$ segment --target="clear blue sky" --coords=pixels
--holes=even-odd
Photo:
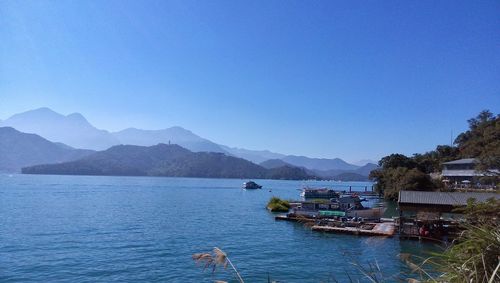
[[[500,113],[500,1],[336,1],[119,1],[0,1],[0,120],[15,113],[44,106],[64,114],[79,112],[98,128],[117,130],[130,126],[153,129],[179,125],[216,142],[233,146],[317,157],[340,157],[350,161],[367,158],[374,159],[395,152],[409,154],[433,149],[438,144],[449,143],[451,129],[456,133],[467,128],[466,120],[485,108]]]

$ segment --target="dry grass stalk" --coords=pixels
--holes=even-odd
[[[202,264],[204,270],[210,267],[212,268],[212,272],[215,272],[217,266],[222,266],[225,270],[229,265],[235,273],[237,278],[240,283],[244,283],[244,282],[240,274],[227,255],[227,254],[220,249],[215,246],[212,253],[197,253],[192,255],[193,260],[197,263]],[[218,282],[225,282],[223,281],[215,281]]]

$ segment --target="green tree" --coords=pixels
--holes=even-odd
[[[410,158],[402,154],[392,154],[383,158],[379,161],[378,165],[384,169],[401,167],[410,168],[414,168],[416,167],[416,163]]]
[[[441,171],[443,162],[451,161],[459,158],[459,151],[457,147],[446,145],[438,145],[435,150],[427,152],[423,154],[414,154],[412,158],[415,163],[417,168],[421,171],[425,173],[430,173],[437,172]]]
[[[476,158],[480,161],[476,167],[480,170],[485,171],[489,169],[496,169],[500,168],[500,115],[493,115],[489,110],[485,110],[480,112],[477,117],[468,120],[469,126],[469,130],[457,136],[455,142],[462,158]]]
[[[438,145],[435,150],[421,154],[417,153],[410,157],[400,154],[393,154],[383,157],[379,162],[380,168],[370,173],[370,179],[377,181],[376,188],[379,192],[383,192],[385,197],[393,199],[397,198],[398,192],[403,189],[410,190],[432,190],[438,188],[443,185],[437,180],[434,184],[428,174],[439,172],[442,170],[442,163],[460,158],[477,158],[479,162],[476,169],[483,171],[488,171],[496,177],[487,176],[480,179],[487,184],[498,183],[498,171],[493,171],[489,169],[500,169],[500,115],[494,115],[489,110],[484,110],[476,117],[468,120],[469,126],[469,130],[459,135],[454,142],[456,146],[442,145]]]
[[[376,187],[375,187],[378,192],[383,193],[384,197],[388,199],[397,199],[400,190],[418,190],[423,191],[436,189],[428,175],[416,168],[409,169],[405,167],[397,167],[395,168],[382,168],[371,172],[370,178],[377,181]]]
[[[459,151],[457,147],[446,145],[438,145],[436,148],[435,152],[437,152],[437,155],[440,160],[444,162],[456,159],[459,155]]]

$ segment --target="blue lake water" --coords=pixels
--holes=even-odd
[[[192,253],[207,252],[216,246],[224,250],[240,271],[246,282],[267,282],[268,276],[281,282],[330,282],[334,279],[342,283],[349,279],[346,275],[366,281],[352,262],[364,265],[377,262],[389,282],[408,269],[398,260],[398,254],[410,252],[423,255],[434,247],[417,242],[383,238],[317,233],[296,223],[274,221],[274,216],[264,208],[271,196],[299,199],[299,190],[303,185],[337,187],[351,185],[372,185],[368,183],[348,183],[257,180],[265,189],[254,191],[241,190],[243,180],[229,179],[63,176],[21,175],[0,175],[0,282],[212,282],[217,279],[235,282],[229,270],[219,270],[213,273],[198,266],[191,259]]]

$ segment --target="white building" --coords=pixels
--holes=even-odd
[[[473,158],[469,158],[467,159],[461,159],[443,163],[442,178],[444,180],[451,184],[466,183],[464,184],[471,183],[476,184],[479,178],[479,177],[488,176],[494,176],[493,172],[498,173],[498,170],[488,170],[493,173],[477,171],[475,167],[477,163],[477,160]]]

